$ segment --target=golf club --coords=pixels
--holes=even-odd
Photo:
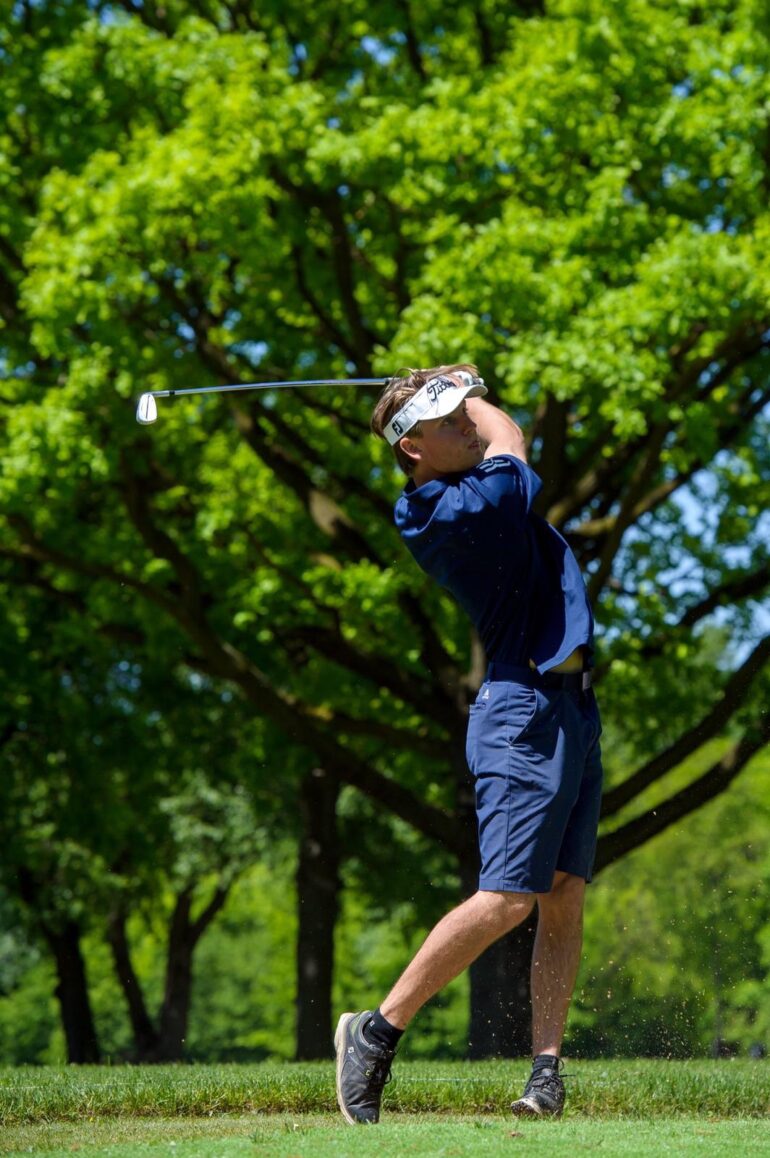
[[[320,380],[286,381],[282,382],[248,383],[154,391],[143,393],[139,399],[136,412],[136,421],[145,425],[155,422],[158,417],[156,399],[186,395],[261,390],[272,390],[285,388],[327,386],[385,386],[390,381],[389,377],[368,379]]]

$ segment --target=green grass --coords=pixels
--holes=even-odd
[[[266,1063],[259,1065],[0,1068],[0,1128],[16,1124],[122,1116],[174,1118],[249,1113],[319,1113],[335,1111],[333,1063],[289,1064]],[[711,1115],[722,1117],[764,1117],[770,1114],[770,1063],[748,1061],[692,1061],[622,1060],[568,1064],[565,1073],[569,1112],[580,1117]],[[469,1114],[505,1112],[527,1076],[526,1062],[399,1062],[394,1069],[394,1082],[386,1088],[384,1110],[394,1112],[449,1112]]]
[[[333,1065],[296,1065],[36,1068],[0,1069],[0,1152],[45,1154],[55,1158],[85,1149],[88,1157],[139,1158],[143,1155],[183,1158],[333,1158],[407,1158],[412,1155],[507,1155],[521,1151],[537,1155],[567,1148],[572,1156],[599,1149],[603,1155],[695,1155],[770,1154],[770,1063],[743,1061],[641,1061],[579,1062],[567,1066],[568,1110],[561,1122],[516,1122],[507,1112],[510,1101],[519,1093],[528,1068],[524,1062],[448,1063],[400,1062],[385,1097],[382,1122],[377,1128],[350,1128],[335,1111]]]
[[[708,1120],[685,1118],[632,1121],[628,1119],[601,1120],[572,1118],[557,1122],[516,1122],[498,1115],[478,1118],[418,1114],[388,1118],[375,1128],[351,1128],[330,1115],[247,1117],[216,1119],[111,1119],[106,1121],[28,1126],[14,1129],[0,1141],[0,1152],[7,1154],[33,1153],[50,1158],[72,1158],[73,1152],[85,1151],[85,1158],[153,1158],[157,1154],[167,1158],[409,1158],[422,1155],[452,1158],[569,1153],[570,1158],[598,1151],[603,1155],[633,1158],[662,1155],[693,1156],[738,1156],[770,1154],[770,1122],[753,1119]]]

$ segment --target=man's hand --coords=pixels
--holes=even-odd
[[[486,447],[484,458],[490,458],[500,454],[511,454],[526,463],[527,459],[526,444],[522,430],[512,419],[501,410],[479,397],[467,398],[467,411],[476,426],[479,437]]]

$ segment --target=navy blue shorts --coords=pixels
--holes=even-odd
[[[486,680],[470,710],[467,738],[467,759],[475,784],[481,860],[480,890],[543,893],[551,890],[555,871],[560,870],[590,880],[595,854],[602,785],[599,714],[593,692],[545,687],[537,673],[524,672],[514,680]]]

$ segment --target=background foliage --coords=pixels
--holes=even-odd
[[[475,858],[462,738],[467,702],[484,669],[477,643],[455,608],[408,564],[389,513],[400,483],[388,449],[366,435],[373,394],[344,389],[165,404],[152,431],[135,425],[132,404],[141,390],[246,380],[392,373],[398,365],[474,359],[500,402],[522,419],[544,487],[541,509],[572,541],[596,606],[608,785],[582,992],[572,1021],[575,1049],[682,1053],[706,1049],[714,1036],[747,1044],[766,1035],[767,913],[755,891],[769,852],[763,830],[768,712],[768,348],[769,28],[765,3],[627,3],[333,4],[19,0],[0,24],[0,246],[2,769],[2,1056],[42,1061],[62,1050],[50,997],[53,975],[69,1058],[321,1054],[327,1047],[331,1008],[384,988],[426,928],[474,880]],[[482,1039],[494,977],[519,975],[503,956],[461,980],[427,1015],[419,1052],[498,1051],[502,1042]],[[526,1050],[512,1014],[509,1049]]]

